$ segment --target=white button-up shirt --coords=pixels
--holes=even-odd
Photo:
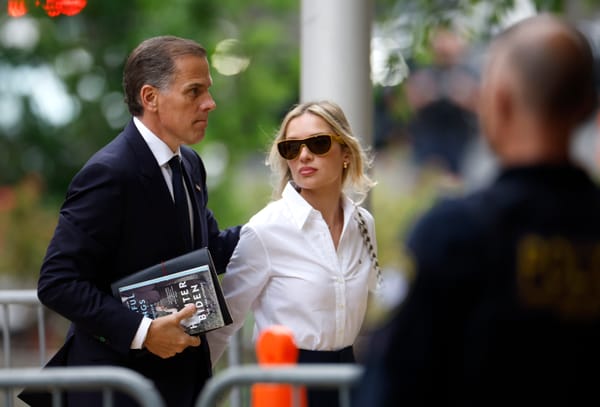
[[[373,217],[368,211],[357,206],[346,196],[343,201],[344,223],[337,251],[327,225],[320,212],[314,209],[289,183],[284,190],[281,199],[270,203],[255,215],[242,228],[239,241],[222,280],[222,287],[234,322],[230,325],[207,334],[214,365],[225,350],[230,336],[243,325],[247,312],[251,310],[254,314],[254,340],[264,328],[274,325],[283,325],[292,330],[298,348],[310,350],[338,350],[353,344],[361,328],[366,311],[368,290],[374,291],[376,284],[376,277],[369,254],[359,230],[355,211],[360,210],[367,224],[371,239],[375,244],[375,234]]]

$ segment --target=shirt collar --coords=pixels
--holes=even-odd
[[[173,153],[168,145],[158,137],[149,129],[135,116],[133,119],[134,124],[147,144],[156,160],[159,166],[164,167],[174,155],[180,155],[179,147],[176,153]]]
[[[289,181],[282,193],[282,198],[286,203],[290,209],[290,213],[294,223],[301,230],[311,215],[312,214],[317,212],[299,193]],[[342,203],[344,214],[344,229],[352,215],[353,217],[356,209],[356,204],[349,198],[345,195],[342,195]]]

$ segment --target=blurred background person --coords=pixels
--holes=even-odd
[[[407,297],[392,317],[372,339],[364,373],[355,406],[434,405],[504,406],[509,405],[585,405],[599,403],[597,367],[600,363],[600,209],[600,190],[588,174],[570,158],[570,143],[576,129],[593,115],[597,103],[592,52],[589,43],[575,27],[551,15],[540,15],[523,20],[502,33],[493,43],[483,76],[480,113],[483,133],[499,161],[502,170],[492,185],[464,197],[444,200],[423,216],[409,235],[407,246],[413,257],[415,277]]]
[[[467,65],[465,59],[468,49],[467,44],[461,36],[450,28],[436,27],[430,34],[432,58],[431,65],[417,66],[407,79],[405,85],[406,100],[412,112],[407,125],[407,131],[415,164],[419,167],[436,165],[449,174],[460,177],[462,164],[466,151],[478,134],[476,111],[478,88],[478,74]]]

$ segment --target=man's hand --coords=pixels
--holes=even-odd
[[[188,335],[180,323],[182,320],[192,316],[196,312],[196,308],[193,304],[189,304],[176,313],[166,316],[160,317],[152,321],[148,330],[146,338],[143,346],[152,353],[164,359],[171,357],[181,352],[189,346],[200,346],[200,338]]]

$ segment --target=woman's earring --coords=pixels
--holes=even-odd
[[[348,162],[344,162],[343,164],[343,168],[346,169],[348,168]]]

